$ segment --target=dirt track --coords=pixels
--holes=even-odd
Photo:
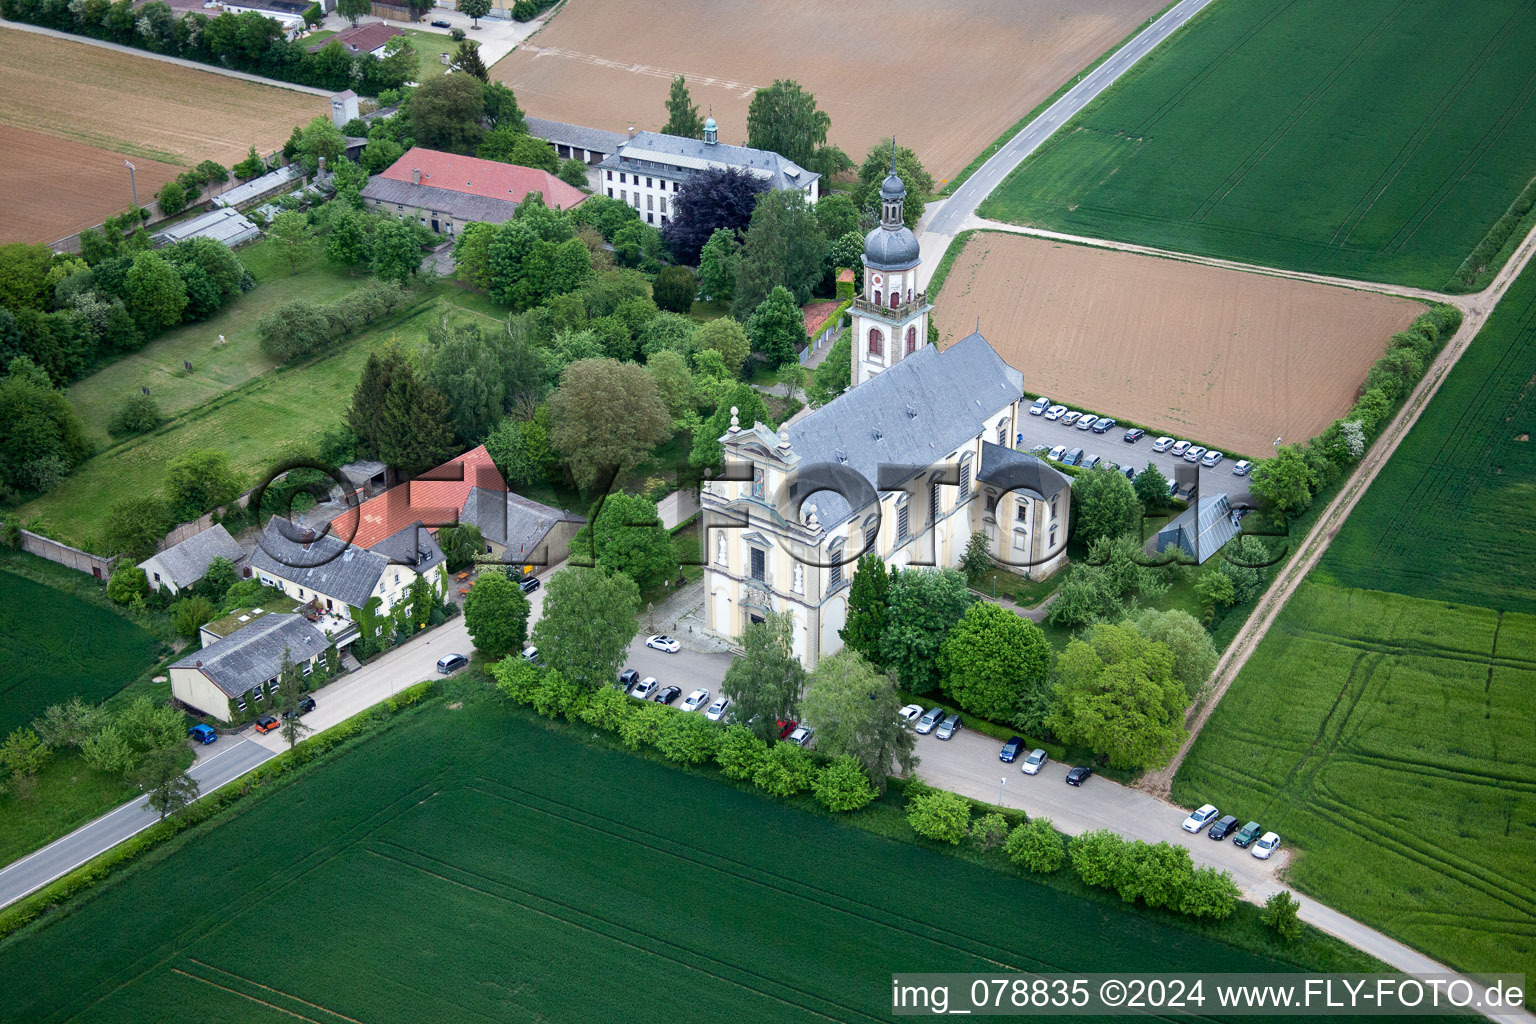
[[[782,78],[798,80],[831,116],[831,139],[858,162],[877,139],[892,134],[914,147],[935,179],[949,179],[1014,123],[1162,7],[1162,0],[944,0],[886,0],[864,5],[785,0],[767,5],[736,0],[634,0],[618,16],[610,5],[569,3],[548,26],[495,65],[491,74],[514,89],[523,107],[534,115],[616,131],[660,128],[667,118],[664,106],[672,76],[684,73],[701,112],[713,109],[724,142],[743,143],[752,91]]]
[[[986,231],[972,236],[954,265],[936,301],[935,320],[948,343],[971,331],[980,317],[982,332],[1009,362],[1024,372],[1028,390],[1235,452],[1265,455],[1275,437],[1304,438],[1319,432],[1351,405],[1357,388],[1392,333],[1405,327],[1424,307],[1410,300],[1306,282]]]
[[[1384,433],[1377,440],[1267,590],[1221,658],[1213,676],[1214,694],[1189,723],[1189,736],[1167,769],[1144,776],[1139,787],[1166,798],[1171,789],[1171,782],[1203,726],[1279,614],[1288,599],[1324,553],[1341,526],[1421,414],[1455,364],[1478,333],[1508,287],[1536,254],[1536,229],[1532,230],[1486,290],[1469,296],[1445,296],[1443,300],[1459,306],[1465,315],[1460,329],[1436,359]]]

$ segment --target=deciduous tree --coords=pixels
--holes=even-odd
[[[147,753],[132,779],[148,796],[147,804],[158,813],[161,820],[180,811],[198,798],[200,785],[184,769],[185,750],[176,748],[159,748]]]
[[[483,134],[479,122],[486,106],[482,81],[471,74],[455,72],[428,79],[418,86],[410,96],[408,113],[418,144],[427,148],[459,153],[471,153]]]
[[[472,28],[478,28],[478,18],[487,16],[491,9],[491,0],[459,0],[457,10],[462,14],[468,15],[473,19]]]
[[[180,322],[188,301],[185,284],[174,266],[158,253],[141,252],[134,256],[126,277],[125,302],[141,329],[153,333]]]
[[[296,271],[297,263],[308,255],[314,245],[314,234],[306,215],[297,211],[287,211],[277,215],[267,229],[267,236],[290,265],[290,274]]]
[[[709,235],[698,256],[699,271],[698,284],[701,292],[707,300],[725,303],[730,302],[734,293],[736,279],[740,269],[740,247],[735,230],[719,226]]]
[[[699,263],[701,250],[716,231],[723,229],[735,235],[748,229],[759,196],[769,189],[766,181],[737,167],[702,170],[684,184],[672,201],[672,216],[664,232],[665,241],[679,262],[692,265]]]
[[[938,570],[910,568],[894,572],[891,580],[889,610],[882,643],[886,666],[895,669],[904,688],[918,694],[926,694],[937,688],[940,680],[936,658],[945,638],[973,601],[962,576],[953,569]]]
[[[708,321],[695,329],[692,340],[692,347],[695,353],[707,350],[713,350],[718,352],[726,370],[733,375],[738,375],[751,349],[751,342],[740,323],[729,317],[721,317]]]
[[[745,329],[753,350],[761,354],[769,366],[778,367],[796,360],[799,350],[808,343],[802,312],[794,297],[786,287],[776,286],[751,313],[745,325]]]
[[[173,514],[184,521],[194,519],[208,511],[232,504],[244,488],[244,477],[231,467],[227,454],[219,450],[202,448],[189,451],[173,459],[167,466],[164,488],[165,496]]]
[[[872,665],[880,669],[885,663],[882,645],[887,622],[891,585],[891,575],[887,570],[884,562],[876,552],[867,552],[860,557],[851,581],[845,625],[838,633],[846,648],[860,654]]]
[[[744,654],[731,663],[724,678],[722,690],[731,695],[737,720],[744,722],[756,737],[765,741],[776,739],[781,728],[776,723],[794,718],[806,676],[805,671],[793,652],[793,616],[786,612],[768,612],[763,621],[748,623],[740,640]]]
[[[776,152],[803,167],[813,166],[818,148],[825,145],[831,117],[818,108],[814,97],[793,80],[776,80],[772,86],[757,90],[749,107],[747,122],[749,146]]]
[[[532,639],[546,664],[587,693],[611,683],[638,630],[639,592],[628,576],[569,566],[552,575],[546,586],[543,614],[534,629]]]
[[[676,577],[679,564],[670,533],[661,524],[655,503],[639,495],[614,492],[604,497],[594,516],[573,537],[570,544],[572,558],[579,564],[592,563],[606,572],[617,572],[629,577],[640,589],[652,586]]]
[[[657,277],[653,287],[653,298],[659,308],[680,314],[687,314],[691,310],[698,287],[693,273],[687,266],[679,266],[664,267]]]
[[[923,166],[913,150],[904,146],[896,146],[896,169],[905,186],[904,223],[909,228],[914,228],[934,192],[935,184],[933,177]],[[860,195],[867,212],[874,203],[874,212],[878,211],[878,189],[890,172],[893,140],[887,136],[873,145],[859,168]]]
[[[566,366],[559,389],[550,397],[551,441],[564,458],[579,487],[588,488],[637,463],[671,434],[671,418],[661,400],[655,380],[636,364],[622,364],[611,359],[583,359]]]
[[[1169,762],[1185,735],[1183,716],[1189,699],[1182,682],[1173,675],[1175,657],[1167,645],[1146,639],[1129,626],[1100,623],[1087,632],[1086,639],[1073,639],[1058,658],[1056,700],[1050,718],[1051,729],[1066,743],[1084,743],[1116,768],[1160,768]]]
[[[1051,666],[1051,649],[1038,625],[995,604],[983,601],[970,604],[940,646],[938,665],[946,692],[965,710],[990,720],[1024,727],[1029,695],[1044,683]]]
[[[820,660],[809,681],[809,688],[800,706],[803,721],[815,729],[818,750],[831,756],[848,756],[858,764],[877,791],[883,791],[894,766],[903,775],[914,765],[915,736],[898,715],[902,702],[891,679],[878,671],[856,651],[846,649]]]
[[[907,813],[907,821],[918,835],[957,846],[969,833],[972,808],[969,800],[955,793],[923,787],[915,792],[909,790]]]
[[[464,600],[465,625],[478,651],[493,661],[520,652],[525,646],[530,603],[518,585],[499,572],[486,572],[478,576]]]
[[[733,297],[732,314],[741,319],[771,293],[774,287],[784,286],[791,292],[797,305],[807,302],[824,272],[823,262],[827,243],[803,194],[797,191],[773,191],[762,195],[754,209],[741,254],[741,264]]]
[[[1100,464],[1074,479],[1071,489],[1073,526],[1080,541],[1087,545],[1102,538],[1112,538],[1134,530],[1141,514],[1141,509],[1131,482],[1118,472]]]

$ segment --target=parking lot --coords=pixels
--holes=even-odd
[[[1122,440],[1127,428],[1119,425],[1102,434],[1038,416],[1020,415],[1017,425],[1016,448],[1027,452],[1037,445],[1075,447],[1083,448],[1085,458],[1097,454],[1103,462],[1133,467],[1138,473],[1151,463],[1171,481],[1187,481],[1197,472],[1200,494],[1227,493],[1235,505],[1246,502],[1248,493],[1247,477],[1235,476],[1232,471],[1238,459],[1229,456],[1216,466],[1208,469],[1175,457],[1167,452],[1157,453],[1151,450],[1158,435],[1149,433],[1133,445]]]

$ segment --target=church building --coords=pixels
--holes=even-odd
[[[866,236],[864,294],[853,303],[852,387],[844,395],[774,432],[763,424],[733,422],[721,440],[727,472],[702,486],[707,626],[715,634],[732,639],[770,612],[791,612],[794,620],[793,650],[807,670],[843,647],[838,632],[846,622],[848,591],[858,557],[871,551],[893,567],[956,567],[973,533],[982,530],[999,562],[1034,579],[1044,578],[1064,565],[1070,503],[1069,482],[1060,472],[1011,445],[1018,416],[1026,415],[1022,373],[1007,364],[978,332],[941,351],[927,343],[929,305],[915,283],[920,258],[918,240],[901,222],[906,190],[893,165],[881,189],[882,223]]]

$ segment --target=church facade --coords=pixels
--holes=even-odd
[[[893,170],[882,186],[882,223],[866,237],[864,293],[853,307],[852,387],[840,397],[774,432],[761,423],[743,424],[736,419],[721,440],[727,472],[701,489],[707,627],[715,634],[732,639],[770,612],[792,613],[794,652],[808,670],[841,648],[849,588],[858,557],[872,551],[893,567],[957,567],[974,531],[986,534],[991,552],[1002,564],[1038,580],[1064,564],[1070,505],[1069,483],[1062,474],[1012,446],[1018,417],[1025,414],[1022,373],[1006,364],[978,332],[941,351],[927,344],[928,303],[916,286],[919,246],[900,218],[906,190]]]

